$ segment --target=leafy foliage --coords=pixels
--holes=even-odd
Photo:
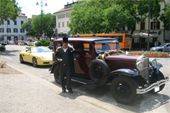
[[[40,40],[34,45],[39,46],[49,46],[50,45],[50,41],[48,40]]]
[[[166,30],[170,30],[170,5],[168,5],[165,10],[165,28]]]
[[[148,0],[109,0],[82,0],[82,1],[75,5],[71,16],[71,21],[70,25],[71,31],[73,34],[80,33],[100,33],[105,32],[105,33],[109,32],[120,31],[124,31],[124,28],[127,27],[133,32],[135,29],[135,24],[138,22],[145,20],[148,15],[149,11],[150,13],[150,17],[153,19],[157,19],[159,16],[160,10],[160,6],[159,1],[161,0],[149,0],[149,3]]]
[[[39,15],[34,17],[31,19],[30,19],[22,25],[22,28],[27,30],[28,34],[28,35],[32,36],[36,36],[39,37],[43,35],[41,34],[43,34],[48,37],[51,37],[52,36],[54,31],[53,30],[55,27],[55,16],[51,14],[42,14],[44,15]]]
[[[16,1],[14,0],[0,0],[0,23],[1,23],[6,20],[8,19],[12,19],[15,20],[18,15],[20,11],[20,9],[17,5]]]
[[[27,31],[27,35],[32,36],[34,36],[36,34],[34,30],[32,28],[32,19],[28,19],[23,25],[22,23],[22,28],[26,30]]]

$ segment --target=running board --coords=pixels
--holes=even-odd
[[[74,77],[73,76],[71,80],[74,82],[80,83],[84,85],[94,85],[94,82],[91,80],[80,78]]]

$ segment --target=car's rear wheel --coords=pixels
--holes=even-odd
[[[125,76],[125,77],[120,76],[118,77],[114,79],[113,78],[111,90],[114,98],[115,98],[116,101],[124,104],[131,104],[136,100],[137,96],[136,92],[137,86],[136,82],[131,78]]]
[[[32,60],[32,64],[35,68],[36,67],[38,66],[37,61],[36,57],[35,59],[34,57]]]
[[[101,86],[105,84],[107,81],[109,72],[109,68],[106,62],[102,60],[97,59],[95,60],[94,60],[91,62],[89,71],[90,77],[94,82],[97,86]]]
[[[20,58],[20,63],[24,63],[24,61],[22,55],[20,55],[19,60]]]

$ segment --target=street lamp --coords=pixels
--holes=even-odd
[[[40,24],[41,26],[40,31],[41,31],[40,35],[42,36],[44,33],[43,32],[42,25],[43,27],[42,22],[42,20],[44,11],[44,7],[48,6],[47,5],[47,1],[45,0],[40,0],[39,2],[37,1],[36,5],[39,6],[40,6],[41,11],[40,16],[41,14]]]

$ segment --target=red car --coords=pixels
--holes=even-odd
[[[101,86],[106,84],[108,83],[112,83],[111,88],[113,96],[117,101],[126,104],[131,103],[136,99],[137,95],[139,95],[144,94],[149,92],[152,93],[156,93],[160,91],[164,88],[165,84],[165,82],[168,81],[168,77],[164,77],[163,73],[159,70],[161,66],[156,60],[152,61],[149,61],[149,58],[142,56],[131,56],[127,55],[118,49],[119,47],[117,40],[113,38],[95,38],[91,37],[93,38],[69,38],[69,44],[71,47],[72,45],[75,50],[75,58],[74,62],[75,66],[75,72],[72,78],[73,81],[79,82],[85,84],[92,84],[97,86]],[[58,72],[60,69],[56,68],[58,63],[54,63],[53,67],[54,77],[56,81],[57,82],[60,78],[60,76]],[[54,41],[54,54],[57,47],[61,46],[62,42],[62,39],[58,39]],[[55,58],[55,53],[54,55],[54,61],[58,61]]]

